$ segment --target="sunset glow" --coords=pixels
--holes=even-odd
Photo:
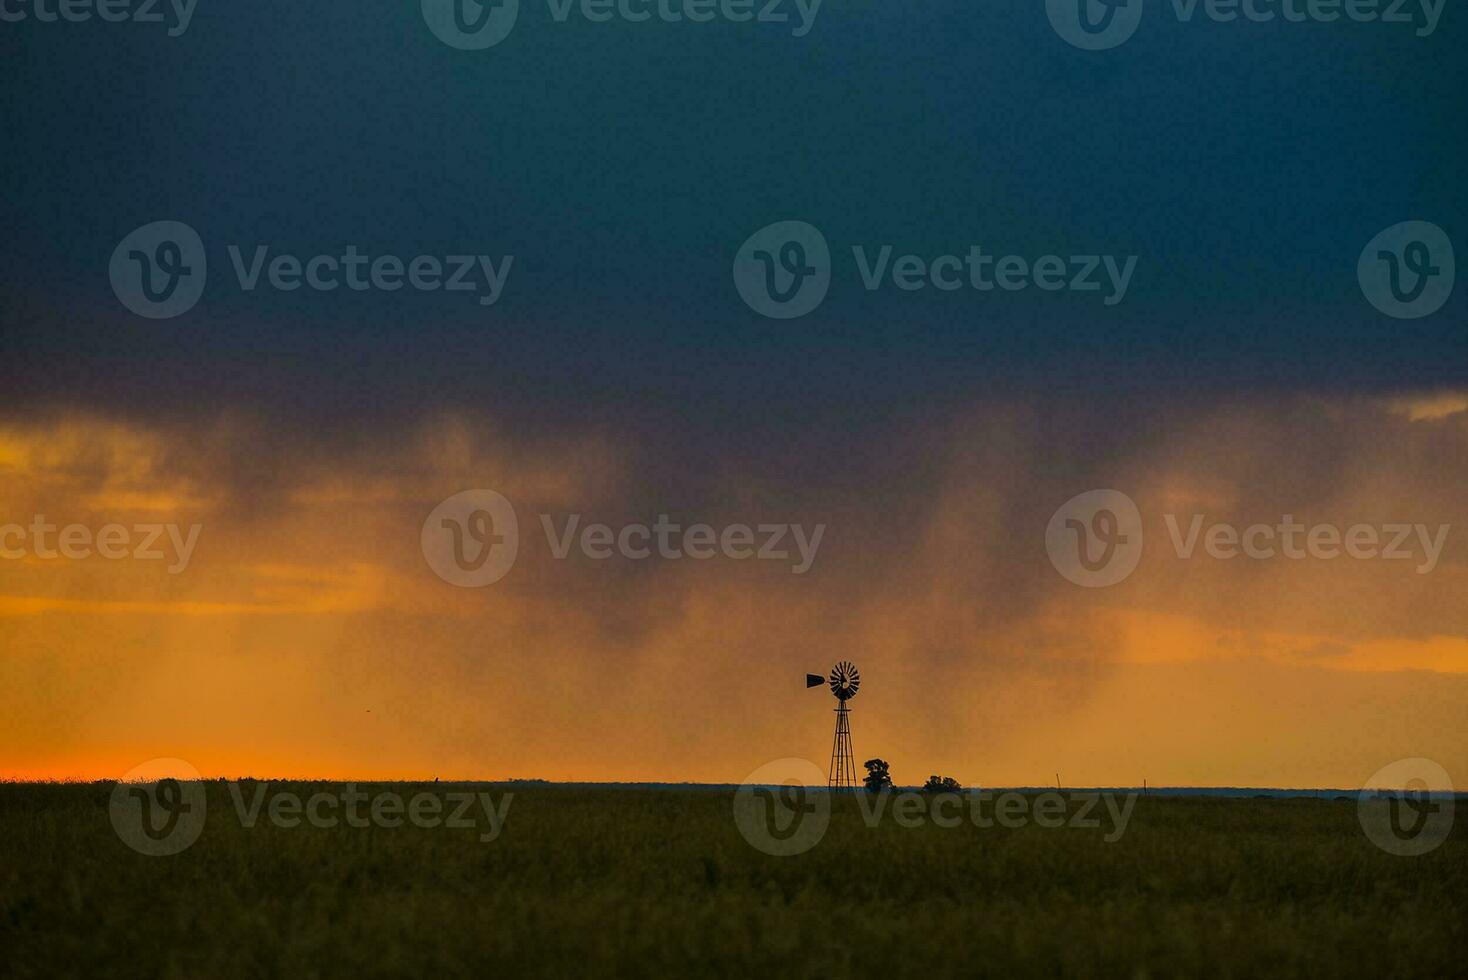
[[[1037,433],[1066,409],[1023,402],[975,406],[961,425],[892,433],[856,467],[865,492],[824,507],[776,480],[772,460],[752,455],[680,498],[686,521],[785,518],[828,525],[818,559],[803,577],[753,561],[601,562],[552,556],[536,514],[653,521],[658,504],[642,507],[660,467],[634,439],[517,440],[484,419],[438,415],[371,452],[308,439],[271,447],[283,462],[264,473],[239,468],[268,438],[241,420],[152,426],[69,413],[0,431],[0,495],[6,514],[95,528],[163,521],[202,527],[187,568],[171,573],[172,555],[157,561],[12,555],[0,564],[0,626],[8,682],[0,693],[5,778],[112,778],[147,757],[181,756],[207,776],[739,781],[755,761],[801,752],[819,760],[829,738],[827,706],[798,688],[800,674],[846,656],[859,661],[869,686],[856,706],[856,751],[879,744],[897,771],[939,768],[981,785],[1043,785],[1058,769],[1071,784],[1357,786],[1389,756],[1464,757],[1468,734],[1456,721],[1468,690],[1468,560],[1453,535],[1429,575],[1408,561],[1179,558],[1163,515],[1247,524],[1293,513],[1314,521],[1455,523],[1468,459],[1468,414],[1441,395],[1422,404],[1297,397],[1274,404],[1282,426],[1249,404],[1156,405],[1168,436],[1136,452],[1077,447],[1106,457],[1108,483],[1127,486],[1144,514],[1145,556],[1133,578],[1109,590],[1076,589],[1049,567],[1040,532],[1069,489],[1042,468]],[[485,589],[454,589],[429,571],[417,546],[420,525],[437,501],[462,486],[494,486],[516,504],[522,539],[520,560],[505,580]],[[922,450],[942,461],[933,484],[905,477],[901,457]],[[1332,448],[1324,458],[1298,452],[1325,439]]]

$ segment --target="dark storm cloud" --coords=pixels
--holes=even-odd
[[[1082,53],[1057,39],[1038,4],[930,5],[915,11],[829,4],[805,38],[752,25],[558,24],[528,3],[512,38],[488,52],[455,51],[432,37],[412,4],[331,8],[266,1],[245,6],[202,4],[182,37],[131,25],[8,23],[0,34],[7,66],[3,276],[5,409],[12,414],[59,403],[165,418],[240,407],[324,433],[435,406],[489,411],[524,428],[580,428],[591,418],[720,444],[834,426],[857,432],[914,408],[964,404],[976,391],[1423,388],[1462,383],[1468,363],[1462,288],[1436,317],[1390,322],[1362,301],[1353,272],[1359,248],[1383,227],[1412,217],[1435,221],[1462,243],[1468,199],[1457,175],[1465,141],[1450,98],[1468,79],[1461,26],[1450,17],[1427,39],[1378,24],[1182,25],[1159,15],[1120,50]],[[885,245],[930,257],[979,246],[1024,255],[1089,252],[1139,256],[1131,292],[1114,308],[1075,294],[863,291],[849,249]],[[513,253],[516,264],[495,307],[447,294],[241,291],[231,281],[226,244],[313,256],[356,244],[367,254]],[[764,321],[739,302],[728,271],[736,248],[757,227],[795,216],[822,228],[837,258],[831,295],[819,310],[795,322]],[[147,322],[123,311],[106,284],[107,256],[132,228],[167,217],[191,224],[210,247],[211,283],[199,307],[177,320]]]

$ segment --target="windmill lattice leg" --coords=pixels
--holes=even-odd
[[[843,701],[836,711],[837,716],[831,763],[828,782],[829,788],[855,788],[857,784],[856,773],[850,733],[849,710]]]

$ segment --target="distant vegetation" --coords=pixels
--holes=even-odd
[[[940,777],[936,775],[930,775],[926,783],[921,787],[922,791],[931,793],[944,792],[958,792],[962,790],[961,784],[955,779],[951,777]]]
[[[863,763],[867,773],[863,781],[865,788],[872,793],[893,787],[889,763],[879,758],[872,758]],[[962,791],[962,785],[952,777],[942,777],[932,774],[920,789],[924,792],[934,793],[943,792],[956,793]]]

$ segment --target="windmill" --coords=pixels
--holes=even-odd
[[[856,694],[860,684],[860,675],[855,665],[847,661],[841,661],[833,667],[828,678],[813,674],[806,674],[806,685],[808,689],[827,683],[838,702],[836,724],[828,782],[829,788],[855,788],[858,782],[851,743],[848,702]]]

